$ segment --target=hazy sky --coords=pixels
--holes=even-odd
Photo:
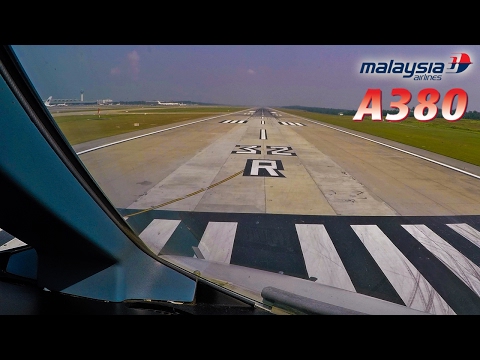
[[[418,104],[416,97],[420,89],[435,88],[442,96],[451,88],[461,88],[468,93],[468,110],[480,110],[480,45],[274,45],[52,45],[20,45],[13,47],[41,98],[80,99],[80,91],[84,90],[84,100],[111,99],[115,101],[155,100],[170,101],[188,101],[253,106],[283,106],[296,105],[357,110],[368,88],[381,88],[384,109],[390,109],[390,102],[399,99],[390,95],[392,88],[404,88],[412,93],[410,107]],[[360,74],[361,62],[390,63],[391,59],[396,63],[442,63],[446,65],[440,80],[414,80],[410,78],[403,78],[401,74]],[[460,53],[468,54],[472,64],[462,73],[445,73],[453,57]]]

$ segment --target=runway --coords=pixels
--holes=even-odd
[[[252,114],[245,112],[209,119],[186,126],[175,128],[80,155],[83,162],[117,208],[144,209],[160,206],[165,210],[316,215],[439,216],[480,214],[480,183],[478,179],[422,159],[285,113],[276,112],[282,116],[273,116],[265,109]],[[480,175],[480,170],[472,165],[463,164],[470,169]],[[78,151],[87,149],[89,144],[73,147]],[[104,139],[103,143],[118,141],[119,137],[113,139]],[[97,142],[90,147],[99,146]]]
[[[207,260],[218,264],[236,265],[299,278],[370,296],[434,314],[480,314],[480,170],[475,166],[388,141],[323,125],[276,110],[258,109],[254,112],[243,112],[177,124],[74,146],[87,168],[130,225],[150,249],[161,258],[176,262],[184,259]]]

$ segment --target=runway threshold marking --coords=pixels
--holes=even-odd
[[[422,224],[415,225],[401,225],[407,231],[429,251],[436,257],[470,288],[478,296],[480,296],[480,269],[477,265],[455,248],[449,243],[426,226]]]
[[[147,209],[142,210],[124,217],[122,217],[126,220],[131,217],[137,215],[165,206],[170,204],[187,198],[188,197],[193,196],[212,188],[221,184],[243,173],[245,171],[243,170],[240,171],[216,183],[212,184],[205,188],[202,188],[194,192],[188,194],[182,197],[177,198],[163,203],[158,205],[153,206]]]
[[[480,270],[473,259],[480,249],[470,249],[467,254],[457,248],[460,243],[449,243],[440,236],[443,226],[449,227],[478,248],[480,244],[480,231],[465,222],[451,223],[450,217],[440,224],[425,217],[416,217],[418,221],[412,221],[411,217],[401,218],[392,225],[389,217],[377,217],[364,221],[362,216],[345,217],[346,221],[336,219],[332,222],[328,220],[329,216],[313,217],[292,215],[270,222],[270,215],[236,213],[224,218],[222,213],[194,213],[182,219],[153,219],[141,233],[141,239],[159,256],[172,255],[171,250],[184,242],[184,236],[173,236],[173,229],[182,224],[187,226],[192,221],[205,224],[202,236],[201,231],[196,232],[195,239],[202,238],[196,247],[193,242],[193,251],[178,252],[174,255],[198,258],[278,273],[288,268],[286,275],[303,278],[315,282],[401,304],[411,308],[435,314],[451,315],[458,314],[480,314]],[[285,248],[293,249],[300,245],[300,252],[293,251],[286,257]],[[403,241],[413,241],[405,248],[396,246]],[[425,248],[425,253],[411,250],[420,246]],[[165,216],[162,212],[152,217]],[[433,258],[437,259],[442,265],[436,264]],[[453,274],[456,280],[448,279]],[[475,219],[467,220],[479,224]],[[262,251],[255,251],[261,247]]]
[[[429,312],[437,312],[451,314],[455,313],[441,296],[421,273],[395,245],[388,238],[377,225],[350,225],[367,250],[373,257],[375,261],[380,267],[387,278],[404,302],[407,307]]]

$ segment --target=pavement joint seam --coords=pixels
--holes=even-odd
[[[212,188],[225,182],[232,179],[237,176],[243,173],[243,170],[240,171],[224,179],[205,188],[202,188],[196,191],[179,198],[174,199],[158,205],[153,206],[149,208],[123,217],[126,220],[131,217],[134,216],[165,206],[170,204],[184,199],[188,197],[193,196],[200,193]]]

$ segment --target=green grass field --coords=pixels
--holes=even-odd
[[[115,113],[109,113],[113,108],[106,109],[101,108],[99,114],[96,108],[88,111],[82,111],[92,113],[88,115],[74,115],[66,112],[58,113],[52,112],[52,116],[71,145],[82,143],[88,141],[150,128],[164,125],[173,124],[184,121],[198,119],[211,116],[215,116],[243,110],[246,108],[234,107],[193,107],[166,109],[167,108],[131,108],[122,109]]]
[[[375,122],[366,118],[360,122],[352,121],[353,116],[345,116],[321,114],[299,110],[280,109],[287,113],[361,132],[377,136],[433,152],[480,166],[480,121],[461,119],[455,122],[450,122],[444,119],[435,119],[429,122],[423,122],[419,121],[414,118],[408,118],[401,122]]]

